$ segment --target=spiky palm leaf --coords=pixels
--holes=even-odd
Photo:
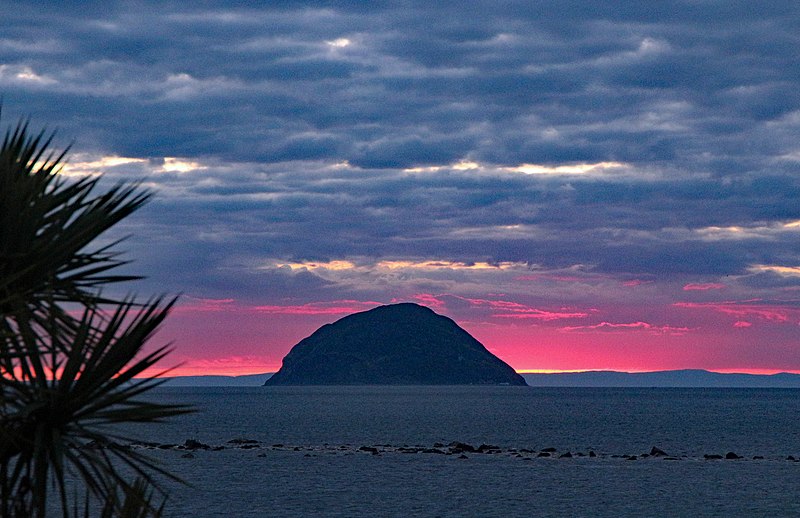
[[[37,353],[41,337],[27,330],[18,334],[16,348],[30,352],[19,360],[17,372],[0,371],[0,385],[4,399],[2,420],[5,425],[0,430],[0,464],[9,466],[10,479],[6,490],[22,495],[27,484],[31,489],[28,496],[32,507],[43,513],[48,483],[54,481],[64,506],[68,496],[64,483],[66,470],[79,475],[93,495],[102,501],[115,487],[130,488],[115,466],[122,464],[133,470],[145,482],[152,482],[151,472],[167,473],[135,450],[118,445],[131,439],[108,425],[154,422],[190,411],[189,407],[159,404],[137,398],[160,383],[158,379],[133,379],[151,368],[168,353],[164,346],[142,355],[142,347],[163,320],[173,302],[162,307],[161,301],[154,301],[141,310],[134,308],[129,302],[119,307],[110,317],[99,319],[97,310],[87,309],[79,324],[68,354]],[[57,371],[57,377],[41,375]]]
[[[119,300],[102,297],[100,288],[108,284],[138,278],[110,271],[124,263],[112,249],[115,244],[92,247],[96,238],[145,203],[150,195],[134,185],[121,185],[94,195],[99,179],[88,177],[69,182],[58,174],[65,155],[49,152],[52,137],[31,134],[23,121],[7,133],[0,148],[0,516],[44,516],[49,486],[57,489],[63,514],[69,515],[70,497],[64,480],[73,474],[101,507],[103,516],[144,516],[160,512],[151,504],[154,473],[172,476],[136,451],[115,442],[126,440],[119,424],[153,422],[191,411],[188,407],[153,403],[139,397],[162,382],[134,377],[148,371],[169,352],[165,345],[148,352],[143,348],[175,302],[157,299],[143,305],[130,298]],[[137,475],[133,484],[126,481],[119,468]]]
[[[113,274],[109,271],[125,263],[112,249],[114,244],[90,249],[90,244],[111,227],[140,207],[151,196],[134,185],[118,185],[99,195],[93,195],[100,177],[86,177],[70,183],[57,174],[62,166],[66,151],[59,154],[48,151],[53,137],[42,133],[31,135],[27,123],[20,122],[13,131],[7,133],[0,148],[0,314],[3,331],[10,332],[11,317],[28,316],[28,320],[40,326],[56,322],[69,328],[71,320],[61,304],[73,302],[90,307],[109,301],[101,296],[99,288],[108,284],[137,278],[130,276]]]

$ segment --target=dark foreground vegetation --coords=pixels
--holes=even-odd
[[[0,517],[42,517],[50,512],[60,516],[159,516],[165,497],[158,489],[154,476],[171,476],[135,449],[106,447],[129,438],[114,433],[125,423],[155,422],[191,410],[187,407],[142,401],[139,397],[161,381],[134,378],[151,368],[169,352],[167,346],[143,349],[175,302],[159,296],[140,304],[131,296],[109,296],[103,293],[104,287],[137,278],[119,274],[117,268],[124,264],[115,248],[118,243],[97,245],[98,238],[149,200],[150,194],[135,185],[122,184],[100,190],[101,177],[66,178],[60,173],[66,152],[51,151],[52,135],[31,132],[26,121],[8,129],[0,148]]]

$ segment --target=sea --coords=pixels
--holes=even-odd
[[[168,495],[164,515],[171,517],[357,517],[666,516],[800,516],[800,461],[800,405],[800,389],[664,388],[561,388],[494,386],[309,386],[305,387],[159,387],[148,396],[160,402],[194,405],[198,412],[163,423],[131,426],[123,431],[141,441],[134,446],[187,483],[160,480]]]

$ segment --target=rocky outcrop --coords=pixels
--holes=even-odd
[[[418,304],[404,303],[377,307],[372,310],[350,315],[323,327],[293,347],[284,359],[281,369],[267,381],[264,385],[361,385],[365,384],[418,385],[526,385],[525,380],[508,365],[491,353],[479,342],[452,320]]]

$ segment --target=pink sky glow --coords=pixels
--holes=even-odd
[[[748,372],[753,373],[800,372],[800,353],[790,340],[799,331],[800,315],[795,308],[771,305],[759,306],[752,301],[711,303],[674,303],[666,307],[661,320],[620,319],[631,309],[616,308],[575,311],[534,308],[520,302],[420,293],[407,300],[422,303],[453,319],[485,345],[488,349],[520,372],[550,372],[592,370],[613,370],[635,372],[692,368],[701,368],[721,372]],[[153,343],[172,341],[175,350],[163,366],[179,364],[170,375],[220,374],[233,375],[273,372],[280,367],[282,358],[292,346],[321,326],[353,313],[379,306],[378,302],[353,299],[295,305],[248,306],[232,300],[213,300],[187,299],[170,316]],[[752,347],[754,340],[762,341],[764,336],[772,337],[767,346]],[[607,319],[616,313],[620,320]]]
[[[688,368],[752,372],[800,371],[800,98],[798,92],[795,2],[681,2],[657,9],[646,3],[555,3],[526,9],[509,2],[442,3],[346,2],[146,2],[117,2],[100,14],[65,2],[8,10],[0,40],[0,92],[5,123],[30,119],[32,132],[55,127],[54,153],[70,147],[62,173],[68,181],[104,175],[100,185],[137,184],[153,193],[152,200],[103,236],[104,244],[120,241],[121,274],[144,277],[134,285],[107,288],[141,295],[183,294],[154,343],[174,342],[174,352],[164,363],[181,363],[181,373],[234,374],[275,371],[290,348],[325,323],[383,304],[415,301],[453,319],[517,370],[654,370]]]

